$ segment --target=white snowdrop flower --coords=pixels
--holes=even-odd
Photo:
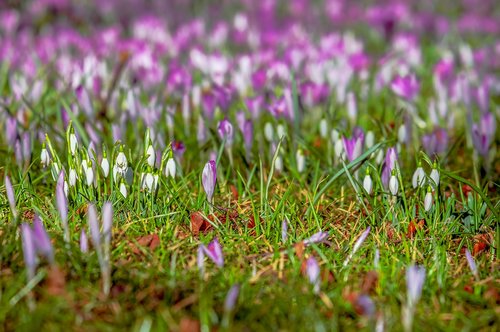
[[[69,177],[68,175],[69,181],[69,186],[72,187],[76,185],[77,178],[77,174],[75,169],[71,168],[69,171]]]
[[[277,127],[277,135],[279,139],[282,139],[286,134],[286,129],[284,125],[280,124]]]
[[[368,131],[366,134],[365,139],[365,145],[367,149],[371,148],[374,144],[375,137],[373,132],[372,131]]]
[[[157,189],[159,181],[159,176],[158,174],[154,174],[153,177],[154,178],[152,191],[155,192]]]
[[[305,169],[305,162],[306,164],[305,156],[302,150],[300,149],[298,149],[296,155],[297,168],[299,173],[302,173]]]
[[[88,161],[84,160],[83,163],[86,164],[84,168],[84,172],[87,186],[89,186],[93,185],[94,179],[94,172],[92,168],[92,163]]]
[[[426,212],[430,210],[432,206],[433,202],[433,198],[432,194],[431,187],[429,187],[424,199],[424,209]]]
[[[142,175],[142,189],[144,189],[150,192],[151,192],[154,190],[155,184],[155,179],[152,173],[148,172],[148,173]]]
[[[124,182],[122,181],[121,180],[119,190],[123,197],[126,198],[128,194],[127,192],[127,188]]]
[[[101,168],[103,172],[104,177],[107,178],[109,174],[110,169],[110,165],[108,160],[106,156],[105,154],[101,162]]]
[[[115,168],[114,171],[113,169],[115,178],[116,178],[116,173],[120,174],[122,176],[124,176],[126,173],[128,168],[128,164],[127,159],[123,151],[123,148],[121,148],[121,149],[117,156],[115,163],[116,168],[116,172],[115,173]]]
[[[398,141],[401,143],[405,143],[407,139],[407,129],[405,125],[403,124],[399,127],[398,132]]]
[[[373,182],[371,177],[369,173],[369,171],[368,170],[364,178],[363,182],[363,186],[365,190],[368,194],[369,195],[371,195],[373,188]]]
[[[319,128],[321,138],[326,138],[328,134],[328,124],[327,120],[323,118],[323,119],[320,120]]]
[[[439,185],[440,179],[440,175],[438,169],[437,171],[437,166],[438,165],[434,164],[433,168],[430,174],[430,178],[432,183],[431,184],[435,187],[437,187]]]
[[[425,172],[421,166],[419,165],[415,171],[412,178],[412,182],[413,188],[421,187],[425,184],[426,176]]]
[[[397,178],[395,174],[392,174],[389,181],[389,188],[392,195],[395,196],[397,195],[399,187],[399,183]]]
[[[267,122],[264,127],[264,135],[267,141],[269,142],[273,141],[274,135],[274,130],[272,124],[269,122]]]
[[[56,162],[52,162],[51,165],[51,170],[52,176],[54,180],[55,181],[56,181],[60,172],[60,167],[58,163]]]
[[[49,165],[50,161],[50,157],[48,151],[47,151],[45,143],[43,143],[43,144],[40,157],[41,161],[41,164],[44,168]]]
[[[146,152],[147,160],[147,162],[150,167],[154,167],[156,157],[154,148],[153,148],[152,144],[150,144]]]
[[[166,163],[165,170],[165,176],[167,177],[171,176],[169,177],[175,178],[176,172],[176,164],[174,159],[173,158],[169,158]]]
[[[74,156],[76,152],[78,146],[78,142],[75,134],[73,133],[71,133],[69,137],[70,151],[72,156]]]
[[[69,187],[68,188],[68,183],[65,179],[63,186],[63,190],[66,197],[67,199],[68,195]]]
[[[334,129],[332,129],[331,134],[331,139],[333,144],[335,145],[340,138],[340,135],[338,131]]]
[[[344,154],[344,146],[343,141],[339,139],[335,142],[334,149],[336,159],[338,160],[342,158]]]
[[[282,172],[283,170],[283,160],[281,156],[277,156],[276,160],[275,161],[275,168],[277,172]]]

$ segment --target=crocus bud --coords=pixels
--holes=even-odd
[[[59,214],[64,232],[65,241],[69,241],[69,237],[68,218],[67,219],[68,213],[68,201],[66,196],[64,192],[64,173],[65,172],[61,171],[58,178],[56,186],[56,203]]]
[[[424,267],[412,265],[406,271],[407,296],[408,305],[413,308],[419,300],[421,296],[423,285],[425,280],[426,272]]]
[[[320,289],[320,268],[318,263],[316,259],[312,256],[311,256],[307,259],[306,264],[306,271],[309,282],[313,285],[313,289],[314,293],[319,293]]]
[[[85,254],[88,253],[88,239],[86,233],[84,229],[81,230],[80,239],[80,251]]]
[[[17,218],[17,211],[15,197],[15,193],[9,176],[5,175],[4,181],[6,189],[7,198],[8,198],[9,205],[14,216],[14,218]]]
[[[413,175],[412,180],[412,182],[413,188],[422,187],[425,183],[426,177],[425,172],[421,166],[420,162],[419,164]]]
[[[282,222],[281,228],[281,232],[282,242],[285,243],[288,237],[288,225],[289,223],[287,218],[285,217]]]
[[[220,269],[224,266],[224,259],[221,246],[217,238],[214,239],[214,240],[209,243],[205,248],[203,245],[205,255],[211,259]]]
[[[397,195],[399,187],[399,183],[394,171],[393,171],[389,181],[389,189],[392,195],[395,196]]]
[[[176,165],[175,160],[171,157],[167,160],[165,168],[165,176],[175,178],[176,170]]]
[[[219,136],[222,140],[225,140],[225,144],[229,146],[231,146],[233,142],[234,137],[234,133],[232,124],[226,119],[225,119],[221,121],[220,121],[218,126],[218,130]]]
[[[207,200],[208,202],[212,202],[216,181],[217,176],[216,173],[216,164],[214,160],[209,160],[211,161],[207,162],[203,170],[202,175],[202,184],[204,189],[207,196]]]
[[[236,284],[231,287],[226,296],[224,304],[224,311],[227,312],[231,312],[234,308],[236,304],[238,297],[240,288],[240,284]]]
[[[305,162],[306,164],[305,156],[302,150],[300,149],[298,149],[296,155],[297,169],[299,173],[302,173],[305,169]]]
[[[40,158],[41,160],[41,164],[44,168],[48,166],[50,162],[50,157],[48,151],[47,152],[45,141],[42,146],[41,154]]]
[[[433,202],[433,197],[431,187],[429,186],[426,194],[424,200],[424,209],[426,212],[430,210],[432,206]]]
[[[32,233],[33,239],[37,253],[42,256],[45,257],[50,264],[54,264],[54,253],[52,244],[48,235],[46,231],[42,221],[38,215],[35,215],[32,228]]]
[[[371,195],[373,188],[373,183],[372,179],[370,175],[369,169],[367,169],[366,174],[363,181],[363,187],[369,196],[370,195]]]
[[[37,265],[35,244],[33,238],[32,230],[29,224],[23,223],[21,226],[21,232],[22,244],[24,260],[26,267],[28,276],[28,280],[32,280],[35,275],[36,265]]]

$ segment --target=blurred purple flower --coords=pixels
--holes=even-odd
[[[213,196],[215,189],[216,181],[217,177],[216,170],[216,165],[214,160],[209,160],[211,161],[207,162],[203,170],[202,175],[202,184],[206,194],[208,202],[212,202]]]
[[[224,311],[227,312],[231,312],[234,308],[237,302],[240,289],[240,284],[236,284],[231,287],[226,296],[224,304]]]
[[[225,143],[229,146],[231,146],[233,142],[234,137],[234,133],[232,124],[226,119],[223,120],[218,123],[218,133],[221,140],[225,140]]]
[[[254,119],[258,118],[261,114],[264,103],[264,98],[260,95],[253,97],[249,97],[245,99],[245,104],[248,110]]]
[[[84,229],[82,229],[80,235],[80,241],[79,239],[80,249],[81,253],[85,254],[88,253],[89,248],[88,247],[88,239],[86,233]]]
[[[414,101],[414,100],[419,92],[420,86],[418,81],[415,75],[399,76],[398,74],[391,83],[391,88],[394,93],[400,97],[408,101]]]
[[[479,276],[477,266],[473,257],[468,249],[466,249],[465,252],[466,258],[470,269],[472,273],[477,280],[479,280]]]
[[[320,232],[318,232],[314,234],[310,237],[304,240],[303,241],[304,245],[308,246],[307,245],[320,243],[325,241],[329,235],[328,232],[318,231]]]
[[[110,241],[111,243],[112,228],[113,210],[112,203],[110,202],[105,202],[103,205],[102,211],[102,215],[103,229],[102,231],[104,239],[105,246],[109,246]]]
[[[311,256],[307,259],[306,264],[306,273],[309,280],[309,281],[313,286],[314,293],[319,293],[321,280],[320,279],[320,268],[318,263],[316,259],[312,256]]]
[[[8,200],[14,218],[17,218],[17,212],[15,196],[14,188],[13,187],[9,176],[5,175],[4,181]]]
[[[224,266],[224,259],[221,246],[217,238],[216,238],[210,242],[206,247],[204,246],[202,247],[206,256],[210,258],[220,269]]]
[[[422,143],[425,150],[427,154],[431,156],[443,153],[447,151],[449,138],[446,130],[442,128],[436,127],[433,132],[429,134],[422,137]]]
[[[21,223],[21,233],[23,252],[24,259],[27,270],[28,276],[28,280],[30,280],[34,277],[37,263],[36,256],[36,251],[34,242],[33,237],[32,230],[29,224],[25,223]]]
[[[407,268],[406,273],[406,280],[407,292],[408,304],[410,308],[414,308],[414,307],[419,300],[421,296],[422,290],[426,275],[426,269],[422,266],[411,265],[411,266]]]
[[[35,215],[32,228],[32,236],[35,246],[37,253],[43,256],[47,259],[50,264],[54,264],[54,253],[53,249],[52,244],[43,224],[41,220],[38,215]]]
[[[488,112],[482,115],[480,119],[479,123],[472,123],[472,140],[475,148],[478,153],[483,157],[487,157],[490,151],[490,146],[494,138],[496,129],[496,124],[494,116]]]
[[[362,148],[364,144],[364,135],[362,131],[360,132],[362,133],[353,134],[353,137],[349,139],[345,137],[343,137],[343,141],[344,149],[346,153],[347,159],[351,162],[360,156],[362,152]]]
[[[15,117],[7,117],[5,124],[6,129],[5,133],[6,137],[9,147],[13,148],[17,138],[18,133],[17,132],[17,121]]]
[[[396,167],[397,163],[397,153],[395,148],[394,147],[390,147],[389,149],[388,147],[386,154],[385,161],[382,173],[382,177],[381,177],[383,185],[387,188],[392,172],[392,170]]]
[[[356,300],[356,305],[361,309],[361,313],[365,316],[370,318],[374,316],[376,311],[375,304],[368,294],[366,295],[362,294],[364,295],[359,295]]]
[[[101,239],[100,228],[96,209],[94,204],[89,204],[87,212],[88,216],[88,222],[90,231],[91,239],[95,249],[99,254],[101,251]]]
[[[281,229],[281,234],[282,242],[285,243],[288,237],[288,225],[289,223],[287,218],[285,217],[282,222]]]
[[[284,96],[283,96],[279,98],[274,98],[272,102],[268,107],[270,112],[276,119],[285,117],[286,118],[290,117],[290,111],[288,108],[288,106]]]

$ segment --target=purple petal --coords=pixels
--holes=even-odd
[[[281,228],[281,232],[282,242],[285,243],[288,237],[288,221],[286,217],[285,217],[282,222]]]
[[[310,237],[304,240],[303,241],[304,245],[316,244],[325,241],[328,236],[328,232],[325,232],[321,231],[314,234]]]
[[[65,229],[67,228],[68,204],[67,198],[64,191],[64,172],[62,169],[59,174],[59,175],[56,186],[56,202],[59,214],[60,215],[64,230]]]
[[[419,300],[422,292],[422,290],[426,275],[426,271],[423,266],[419,266],[411,265],[406,271],[406,278],[407,292],[408,300],[410,307],[414,306]]]
[[[54,256],[53,247],[49,237],[41,220],[38,215],[35,215],[33,225],[33,229],[32,233],[35,247],[37,252],[48,260],[50,264],[54,264]]]
[[[216,238],[211,242],[209,243],[207,247],[203,247],[205,253],[218,267],[222,268],[224,265],[224,259],[221,246],[217,238]]]
[[[224,304],[224,310],[225,312],[229,312],[233,310],[236,304],[238,297],[240,289],[240,284],[236,284],[231,287],[226,296]]]
[[[85,254],[88,253],[89,248],[88,247],[88,239],[86,233],[84,229],[81,230],[80,239],[80,248],[81,252]]]
[[[21,232],[23,252],[24,259],[27,270],[28,276],[28,280],[31,280],[34,276],[37,263],[36,260],[36,256],[35,245],[33,239],[32,230],[29,224],[23,223],[21,226]]]
[[[17,217],[17,211],[15,197],[14,189],[13,187],[9,176],[5,175],[5,179],[4,179],[8,201],[12,212],[15,218]]]
[[[99,226],[97,212],[95,207],[93,204],[89,204],[87,214],[88,212],[88,222],[90,230],[91,238],[93,244],[97,251],[100,251],[101,246],[100,233],[100,228]]]
[[[474,259],[469,250],[467,248],[465,251],[466,258],[470,269],[473,274],[476,278],[479,278],[478,270]]]
[[[202,244],[200,244],[198,248],[197,255],[197,265],[200,272],[200,275],[203,276],[204,272],[204,259],[205,255],[204,253],[206,250],[205,246]]]
[[[320,282],[320,268],[318,263],[316,259],[312,256],[311,256],[307,259],[306,264],[306,271],[309,281],[314,287],[314,292],[317,293],[319,292]]]
[[[103,234],[105,243],[109,244],[111,240],[113,211],[112,203],[110,202],[105,202],[103,206],[102,214],[103,228]]]

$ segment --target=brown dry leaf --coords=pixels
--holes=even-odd
[[[137,239],[137,244],[142,247],[147,248],[152,251],[153,251],[159,246],[160,242],[159,236],[156,234],[147,234],[149,235],[142,236],[138,238]],[[131,245],[132,246],[132,250],[134,254],[139,254],[141,253],[141,249],[137,247],[133,242]]]
[[[475,236],[474,237],[474,244],[472,253],[474,257],[475,256],[485,251],[489,248],[490,243],[489,240],[490,240],[487,234],[479,234]]]
[[[232,195],[232,200],[237,201],[238,201],[239,197],[239,194],[237,189],[236,186],[231,184],[230,187],[230,188]]]
[[[200,232],[203,232],[209,229],[211,225],[210,224],[203,216],[200,212],[197,211],[191,214],[191,230],[194,236],[198,236]]]
[[[363,282],[361,288],[361,293],[368,294],[372,293],[375,289],[377,287],[378,281],[378,274],[377,272],[372,270],[373,271],[368,271],[363,280]]]
[[[200,331],[201,327],[199,321],[195,319],[187,317],[183,317],[180,322],[179,327],[179,332],[195,332]]]
[[[304,250],[305,246],[302,240],[294,245],[295,251],[296,254],[299,259],[302,259],[304,256]]]
[[[47,293],[53,296],[60,296],[66,294],[65,287],[66,284],[65,279],[65,275],[63,271],[59,267],[55,266],[51,266],[48,271],[46,282],[46,287]]]
[[[499,304],[500,302],[500,296],[497,287],[493,286],[495,285],[490,285],[483,295],[484,299],[493,303]]]
[[[408,224],[407,238],[413,238],[418,230],[422,230],[425,224],[425,223],[424,219],[422,219],[417,222],[414,220],[410,221],[409,226]]]

